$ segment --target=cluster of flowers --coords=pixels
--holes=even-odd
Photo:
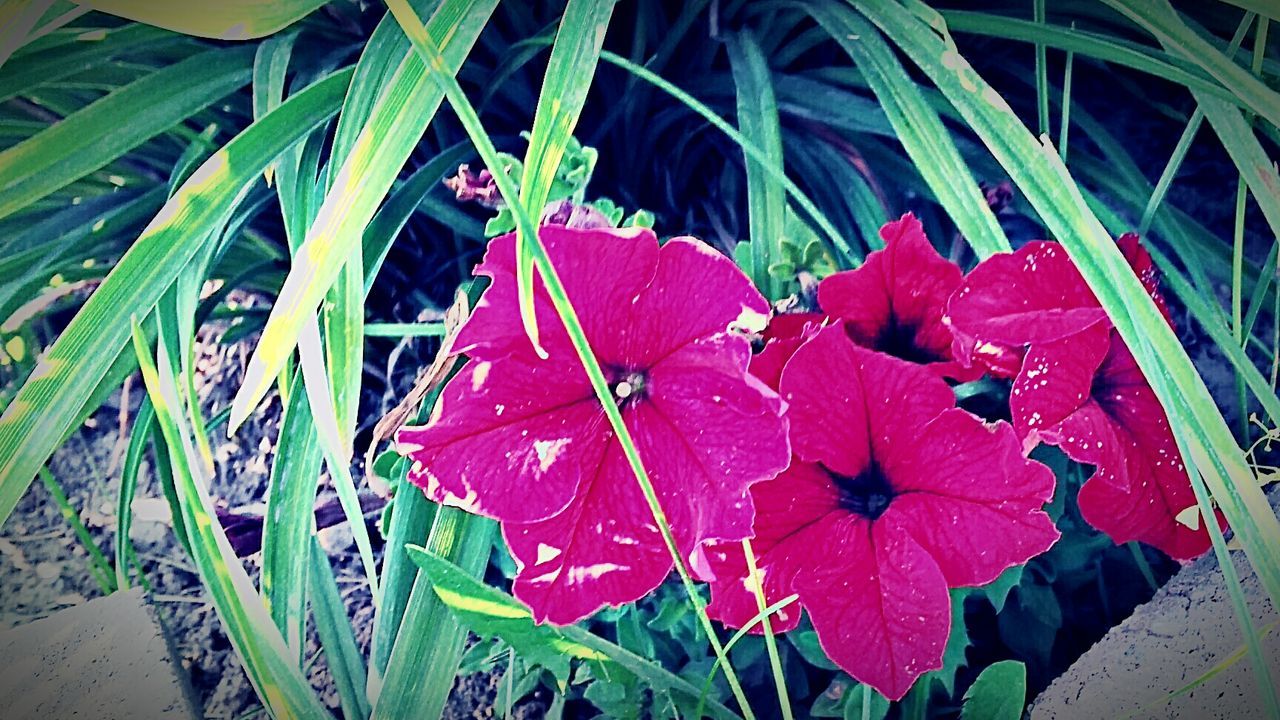
[[[986,260],[967,275],[936,253],[915,217],[906,216],[881,230],[886,244],[857,269],[829,276],[817,287],[821,313],[769,317],[769,305],[733,263],[698,240],[677,237],[661,244],[649,229],[575,229],[546,225],[539,231],[639,450],[682,556],[713,591],[709,613],[729,626],[743,626],[757,614],[756,588],[772,603],[795,592],[800,599],[774,616],[775,631],[794,629],[804,608],[831,660],[893,700],[902,697],[920,674],[939,667],[950,626],[949,588],[981,585],[1051,547],[1059,535],[1043,508],[1055,492],[1052,472],[1025,455],[1042,441],[1097,469],[1079,495],[1083,515],[1118,541],[1142,539],[1183,560],[1206,550],[1208,536],[1177,524],[1175,514],[1194,504],[1164,413],[1088,287],[1058,245],[1041,242]],[[647,503],[540,280],[534,298],[546,359],[538,359],[523,330],[517,308],[514,237],[493,239],[477,272],[493,281],[453,346],[472,360],[445,389],[427,426],[401,430],[397,446],[414,460],[410,478],[434,500],[497,519],[518,568],[513,590],[539,620],[565,624],[647,595],[663,581],[674,565]],[[986,374],[1013,379],[1010,422],[988,423],[958,407],[948,380],[970,381]],[[1127,236],[1120,245],[1159,303],[1149,257]],[[750,537],[760,570],[749,577],[741,541]],[[753,357],[751,340],[763,331],[764,348]]]

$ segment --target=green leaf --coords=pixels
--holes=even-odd
[[[784,167],[779,113],[768,63],[755,39],[748,29],[729,36],[727,44],[736,92],[738,127],[743,137],[762,151],[770,163],[778,167]],[[759,290],[770,300],[777,300],[782,294],[776,280],[768,271],[772,264],[782,259],[782,247],[787,213],[785,191],[782,185],[748,155],[745,159],[747,183],[748,217],[751,266],[748,273]]]
[[[14,52],[25,44],[30,33],[41,18],[56,0],[11,0],[3,6],[0,6],[0,68],[4,65]]]
[[[385,676],[378,685],[371,674],[370,697],[374,704],[373,719],[378,720],[411,720],[441,716],[461,660],[467,630],[435,593],[424,573],[418,572],[387,666]],[[492,520],[464,513],[456,508],[440,507],[436,511],[431,531],[425,547],[435,555],[445,558],[462,574],[480,576],[488,564],[496,525]]]
[[[1105,4],[1120,12],[1153,35],[1171,50],[1194,62],[1240,99],[1249,110],[1265,118],[1274,126],[1280,127],[1280,95],[1220,51],[1186,24],[1167,0],[1102,0]]]
[[[309,539],[311,551],[298,553],[310,559],[310,586],[315,608],[315,625],[337,688],[344,716],[349,720],[368,718],[371,711],[365,692],[366,678],[364,659],[354,636],[351,623],[328,558],[316,538],[312,535]]]
[[[644,680],[652,690],[677,692],[690,699],[699,698],[700,690],[652,661],[634,654],[577,626],[560,627],[534,623],[530,610],[510,596],[484,584],[452,563],[421,548],[409,547],[410,556],[430,579],[432,589],[450,609],[478,634],[498,637],[512,646],[523,657],[532,662],[553,663],[547,667],[565,669],[570,658],[597,663],[612,663]],[[713,717],[736,717],[722,705],[709,701],[706,708]]]
[[[41,86],[87,71],[100,71],[109,60],[132,56],[132,54],[159,50],[191,41],[163,30],[143,25],[130,24],[119,28],[97,32],[88,31],[77,35],[72,43],[26,54],[8,62],[0,76],[0,100],[7,100]]]
[[[530,216],[539,218],[550,194],[566,148],[570,142],[594,75],[604,39],[616,0],[568,0],[552,49],[537,106],[520,184],[520,202]],[[534,258],[529,248],[528,228],[518,224],[516,229],[517,283],[520,313],[525,330],[539,355],[543,355],[539,342],[534,307]]]
[[[129,316],[149,312],[196,251],[200,234],[234,207],[244,188],[255,182],[270,162],[280,153],[334,113],[350,78],[350,71],[339,71],[292,97],[271,114],[249,127],[205,162],[160,211],[55,342],[0,418],[0,525],[7,518],[37,471],[75,422],[89,392],[103,379],[127,341]]]
[[[279,294],[245,374],[244,381],[233,402],[229,430],[238,428],[266,393],[296,345],[304,324],[312,320],[320,303],[362,241],[360,237],[444,98],[442,92],[416,53],[407,52],[398,65],[389,88],[382,94],[339,170]],[[442,46],[450,76],[457,71],[495,6],[497,0],[451,0],[441,3],[428,22],[427,33]]]
[[[301,661],[305,648],[305,634],[308,581],[309,553],[299,550],[309,547],[314,529],[314,507],[322,457],[300,371],[289,382],[289,398],[283,414],[268,486],[265,515],[262,533],[262,561],[261,582],[262,592],[272,617],[297,661]]]
[[[212,50],[194,56],[153,73],[80,109],[33,137],[0,153],[0,218],[6,217],[119,158],[148,140],[242,86],[250,78],[253,49],[244,47]]]
[[[815,4],[809,10],[813,16],[854,60],[874,92],[905,150],[949,216],[981,259],[995,253],[1012,251],[1009,242],[968,166],[956,148],[949,132],[885,42],[879,31],[855,14],[831,4]]]
[[[961,710],[961,720],[1018,720],[1022,717],[1026,694],[1026,669],[1024,664],[1017,661],[1007,660],[995,663],[983,670],[966,693]]]
[[[225,0],[200,6],[198,10],[183,3],[156,2],[152,0],[74,0],[96,10],[193,36],[224,40],[247,40],[272,34],[297,21],[325,4],[329,0]]]
[[[132,324],[133,344],[156,418],[170,452],[169,457],[196,567],[226,632],[260,698],[275,717],[321,718],[329,715],[295,664],[289,661],[286,647],[214,514],[212,500],[204,489],[209,480],[194,449],[178,395],[176,377],[163,342],[158,345],[158,363],[152,361],[150,349],[141,327],[135,319]]]
[[[862,682],[847,690],[844,696],[844,720],[884,720],[888,715],[890,707],[889,701],[882,695]]]
[[[149,398],[144,397],[139,406],[133,425],[122,471],[117,503],[117,522],[115,536],[115,567],[118,588],[126,589],[130,588],[129,571],[133,551],[130,535],[132,523],[132,504],[142,461],[151,438],[154,412]]]

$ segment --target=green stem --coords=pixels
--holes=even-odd
[[[1045,135],[1050,132],[1049,121],[1049,108],[1046,45],[1042,42],[1036,42],[1035,47],[1035,62],[1038,117],[1038,135]],[[1034,21],[1038,24],[1043,26],[1046,22],[1046,13],[1045,0],[1033,0]]]
[[[101,551],[94,542],[87,529],[81,521],[77,512],[71,505],[68,498],[50,471],[45,467],[41,467],[39,471],[40,479],[53,498],[62,516],[72,529],[89,556],[89,571],[105,595],[116,591],[115,577],[110,565]]]
[[[593,388],[639,484],[684,587],[716,655],[724,667],[726,678],[746,720],[755,720],[736,674],[730,665],[680,551],[635,444],[608,387],[607,381],[585,335],[581,324],[531,219],[519,201],[518,191],[510,177],[499,172],[492,174],[501,194],[511,209],[521,230],[530,240],[529,249],[551,300],[581,361]],[[445,66],[443,58],[416,14],[405,0],[388,0],[389,8],[416,49],[420,54],[465,128],[485,164],[495,168],[501,165],[496,149],[466,95]]]
[[[763,614],[761,622],[773,677],[783,719],[792,720],[791,704],[775,639],[767,609],[767,605],[763,585],[763,575],[759,573],[753,548],[750,539],[743,539],[742,544],[752,588],[757,602],[757,609]]]

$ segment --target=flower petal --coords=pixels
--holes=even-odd
[[[757,567],[763,572],[765,598],[770,605],[795,592],[795,579],[799,574],[812,571],[828,561],[826,557],[813,551],[815,547],[825,547],[830,541],[830,533],[837,518],[837,492],[827,473],[817,465],[797,461],[776,478],[753,486],[752,495],[757,506],[768,510],[757,515],[752,543],[757,559]],[[747,567],[740,543],[717,543],[708,553],[715,576],[712,582],[712,601],[708,608],[709,615],[732,627],[743,627],[758,614],[757,600],[747,578]],[[801,603],[796,603],[785,608],[771,618],[774,632],[784,632],[795,627],[800,617]]]
[[[1095,374],[1107,354],[1113,331],[1106,323],[1097,323],[1076,334],[1057,340],[1034,344],[1030,347],[1011,391],[1010,406],[1014,427],[1033,444],[1039,439],[1031,432],[1058,424],[1088,400]]]
[[[633,422],[628,422],[662,505],[672,524],[682,553],[696,564],[702,564],[701,545],[713,540],[738,540],[751,536],[754,508],[748,491],[752,484],[775,476],[790,463],[790,447],[780,398],[764,384],[744,374],[751,347],[744,337],[722,335],[712,339],[691,343],[668,355],[649,371],[649,398],[636,404]]]
[[[765,343],[763,349],[752,357],[750,364],[750,373],[777,391],[784,367],[796,350],[822,327],[827,316],[818,313],[777,314],[771,321],[763,336]]]
[[[1119,335],[1113,333],[1111,348],[1099,372],[1094,396],[1059,425],[1040,432],[1045,441],[1058,445],[1074,461],[1096,465],[1096,471],[1080,490],[1079,503],[1084,519],[1119,543],[1138,540],[1158,548],[1177,560],[1187,560],[1205,553],[1211,545],[1206,527],[1195,531],[1177,522],[1176,515],[1197,503],[1164,410]]]
[[[657,271],[650,288],[625,304],[629,332],[622,333],[613,328],[612,333],[593,342],[592,347],[603,357],[633,367],[651,366],[679,348],[700,339],[711,338],[729,332],[762,332],[769,320],[769,304],[751,282],[731,260],[704,243],[691,238],[673,238],[664,243],[659,252]],[[611,270],[595,269],[597,273],[609,274]]]
[[[942,656],[950,630],[951,608],[946,582],[937,564],[911,535],[883,522],[872,523],[852,515],[843,515],[838,522],[839,533],[829,533],[824,548],[827,559],[825,571],[798,576],[796,584],[823,648],[829,658],[856,679],[870,685],[890,700],[900,700],[921,674],[942,667]]]
[[[792,426],[804,430],[792,433],[793,452],[805,461],[821,463],[832,471],[853,477],[867,467],[874,446],[876,458],[892,453],[895,439],[914,437],[925,424],[955,403],[955,396],[946,383],[928,369],[853,345],[838,327],[828,327],[795,352],[781,379],[781,391],[789,406],[788,412]]]
[[[659,247],[653,231],[643,228],[584,230],[544,224],[539,230],[539,237],[592,346],[599,355],[603,343],[611,342],[621,327],[626,327],[631,304],[639,293],[649,285],[657,269]],[[455,350],[478,359],[493,360],[531,347],[521,321],[515,275],[515,234],[509,234],[491,240],[482,263],[476,269],[475,274],[493,279],[455,341]],[[556,360],[579,363],[540,274],[535,272],[535,308],[542,346]]]
[[[671,570],[673,562],[661,538],[649,508],[618,443],[611,443],[594,476],[587,480],[572,503],[560,514],[539,522],[526,524],[506,523],[503,527],[504,537],[520,568],[512,588],[517,598],[529,605],[536,620],[568,625],[590,615],[604,605],[619,605],[637,600],[656,588]]]
[[[966,364],[986,356],[1001,358],[1025,344],[1056,340],[1076,333],[1096,323],[1106,322],[1106,315],[1065,251],[1056,243],[1034,240],[1013,253],[993,255],[982,262],[971,272],[948,302],[945,321],[951,326],[955,339],[953,350],[958,360]]]
[[[937,366],[936,370],[958,369],[952,362],[952,333],[942,322],[943,310],[948,299],[961,283],[962,273],[957,265],[943,258],[926,238],[921,223],[910,213],[886,225],[880,230],[886,244],[884,249],[870,253],[859,268],[834,274],[824,279],[818,286],[819,303],[825,312],[842,320],[850,337],[860,345],[910,361]]]
[[[1023,563],[1051,547],[1060,535],[1042,507],[1052,499],[1055,483],[1053,473],[1044,465],[1024,458],[1012,427],[1002,422],[990,425],[958,408],[943,412],[919,433],[911,451],[886,468],[898,493],[882,518],[909,533],[937,561],[949,586],[975,586],[989,583],[1007,568]]]
[[[471,361],[444,389],[428,426],[403,428],[396,436],[399,451],[415,460],[408,478],[434,500],[501,520],[528,522],[544,519],[563,510],[573,496],[582,477],[592,475],[612,434],[585,376],[563,372],[563,367],[537,360],[527,345],[499,362]]]

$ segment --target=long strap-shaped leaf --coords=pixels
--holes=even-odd
[[[924,179],[980,258],[1011,250],[1008,240],[967,165],[935,111],[931,108],[876,29],[855,14],[837,11],[836,6],[825,3],[812,3],[810,13],[852,57],[864,75],[905,149]]]
[[[1280,526],[1207,389],[1178,340],[1126,262],[1112,238],[1086,204],[1077,186],[1051,146],[1039,144],[1000,96],[973,69],[951,43],[941,16],[916,0],[912,0],[910,13],[892,0],[868,0],[857,8],[891,37],[932,80],[986,144],[1068,252],[1134,354],[1179,435],[1187,441],[1189,453],[1183,460],[1200,471],[1274,602],[1280,600]]]
[[[198,8],[184,2],[157,2],[153,0],[75,0],[79,4],[89,6],[96,10],[193,36],[225,40],[247,40],[272,34],[295,22],[326,3],[329,0],[224,0],[200,4]]]
[[[554,43],[536,109],[520,187],[520,201],[529,216],[539,217],[547,201],[561,160],[575,128],[595,73],[607,28],[616,0],[568,0]],[[534,257],[528,246],[527,228],[518,224],[516,243],[517,269],[516,275],[521,319],[535,349],[542,355],[534,307]],[[501,168],[490,168],[493,173],[503,172]]]
[[[382,95],[336,176],[277,299],[247,369],[243,383],[232,404],[229,430],[234,432],[264,396],[295,347],[304,323],[314,320],[318,306],[361,241],[362,234],[440,105],[443,94],[415,53],[404,57],[387,92]],[[437,8],[427,23],[429,35],[442,47],[449,74],[456,73],[496,5],[496,0],[445,0]]]
[[[88,395],[106,375],[118,353],[125,347],[129,332],[129,316],[148,313],[196,251],[200,233],[234,206],[243,188],[255,182],[272,160],[335,112],[350,78],[349,69],[332,74],[292,97],[273,112],[249,127],[206,161],[160,211],[55,342],[0,419],[0,525],[7,518],[40,467],[73,426]]]
[[[1166,0],[1102,0],[1108,5],[1120,12],[1156,37],[1168,48],[1195,62],[1237,96],[1250,110],[1267,119],[1272,125],[1280,127],[1280,94],[1221,52],[1187,25]]]
[[[151,74],[79,110],[31,138],[0,153],[0,218],[6,217],[124,155],[138,146],[243,85],[251,75],[252,48],[244,47],[208,51]]]
[[[191,442],[175,383],[176,378],[163,343],[158,344],[158,364],[152,361],[150,348],[139,324],[135,319],[132,324],[133,341],[146,387],[167,446],[183,516],[188,530],[193,559],[220,619],[260,698],[275,718],[325,718],[329,715],[297,667],[288,658],[288,651],[214,514],[200,460]]]
[[[512,597],[476,579],[448,560],[420,547],[409,546],[409,555],[430,579],[432,588],[449,609],[480,635],[500,637],[524,656],[524,648],[533,653],[559,652],[569,658],[615,664],[642,679],[651,690],[681,693],[688,701],[696,701],[701,695],[699,688],[656,663],[574,625],[559,627],[534,622],[529,610]],[[738,717],[721,703],[710,701],[704,706],[711,717],[729,719]]]
[[[768,63],[758,43],[748,29],[729,37],[727,45],[736,92],[738,128],[740,132],[766,155],[775,166],[784,167],[779,113]],[[785,187],[747,155],[745,159],[751,265],[749,274],[756,286],[770,300],[778,299],[779,289],[770,271],[770,265],[781,260],[786,208]]]

